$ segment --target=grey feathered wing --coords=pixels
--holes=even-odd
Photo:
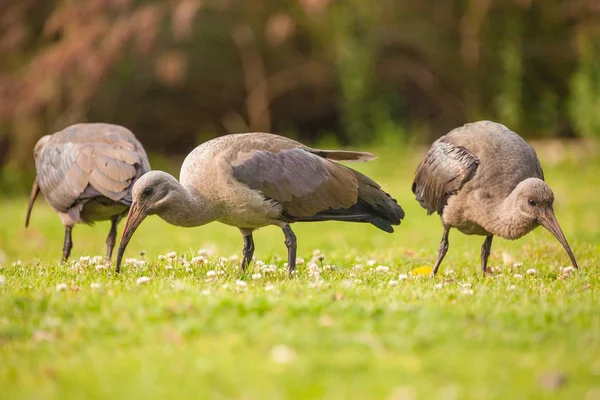
[[[416,170],[412,190],[420,204],[431,214],[435,212],[441,213],[446,204],[449,197],[459,191],[467,181],[473,177],[479,165],[479,159],[463,147],[454,145],[448,142],[442,137],[433,144]]]
[[[324,150],[315,150],[304,147],[287,146],[291,141],[284,146],[275,147],[271,146],[246,153],[232,163],[232,171],[235,178],[249,187],[260,192],[267,198],[275,200],[281,204],[284,212],[282,218],[288,222],[301,221],[314,221],[335,220],[372,223],[379,228],[389,232],[393,231],[391,224],[398,225],[405,214],[394,200],[373,181],[358,172],[327,159],[329,152]],[[348,160],[368,159],[374,156],[368,153],[332,151],[332,158]]]
[[[76,202],[94,197],[101,196],[129,205],[131,204],[131,186],[134,180],[150,169],[146,154],[142,146],[128,130],[118,126],[106,124],[80,124],[68,128],[52,136],[36,159],[36,181],[47,200],[59,212],[67,212]]]

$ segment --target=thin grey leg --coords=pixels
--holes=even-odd
[[[482,271],[485,275],[487,272],[487,266],[488,258],[490,254],[492,243],[493,235],[488,235],[490,236],[487,236],[481,248],[481,263]]]
[[[241,271],[245,271],[247,267],[248,267],[252,260],[255,248],[252,233],[243,236],[244,243],[243,250],[243,259],[241,265]]]
[[[449,228],[444,228],[443,236],[438,249],[438,256],[435,264],[433,268],[432,274],[434,277],[437,273],[439,269],[440,265],[448,250],[449,246],[448,235],[449,237]]]
[[[105,263],[108,264],[110,261],[112,254],[116,241],[117,230],[118,218],[114,216],[111,220],[111,227],[108,235],[106,241],[107,250],[106,251]]]
[[[68,259],[70,255],[73,246],[71,233],[72,231],[72,226],[65,226],[64,242],[63,247],[63,253],[62,262],[66,262]]]
[[[297,242],[296,237],[289,225],[282,228],[285,235],[285,243],[288,249],[288,263],[290,275],[295,271],[296,262],[296,258]]]

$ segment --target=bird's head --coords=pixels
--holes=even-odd
[[[565,249],[575,268],[578,268],[577,262],[556,218],[553,210],[554,194],[548,185],[542,179],[534,178],[528,178],[518,184],[514,191],[516,195],[516,204],[522,218],[534,226],[541,225],[553,234]]]
[[[169,203],[172,197],[176,195],[176,190],[179,183],[173,176],[161,171],[150,171],[140,177],[133,186],[132,191],[132,204],[130,208],[118,251],[116,270],[118,273],[120,269],[121,260],[128,243],[136,230],[145,218],[150,215],[157,214],[160,216],[163,211],[167,209]]]

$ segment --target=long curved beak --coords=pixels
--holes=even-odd
[[[118,274],[120,271],[120,267],[123,255],[128,244],[131,238],[138,227],[147,215],[144,209],[140,208],[137,203],[133,203],[129,211],[127,220],[122,235],[118,251],[116,263],[116,268],[115,272]]]
[[[555,216],[552,208],[548,208],[546,212],[539,219],[540,224],[553,234],[565,249],[574,267],[578,269],[578,266],[573,253],[566,239]]]
[[[34,182],[30,195],[29,200],[28,206],[25,223],[25,227],[27,228],[29,224],[30,217],[34,203],[40,191],[39,186],[36,179]]]

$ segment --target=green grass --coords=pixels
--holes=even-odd
[[[582,268],[571,276],[563,277],[559,269],[570,262],[559,244],[542,227],[517,242],[495,239],[490,262],[504,273],[483,279],[479,270],[479,248],[484,238],[451,233],[451,247],[437,279],[398,276],[434,261],[442,229],[436,217],[427,217],[410,194],[411,175],[421,154],[398,154],[380,148],[378,160],[358,166],[396,196],[408,215],[404,223],[391,236],[366,225],[333,223],[295,224],[300,256],[306,259],[296,279],[288,279],[283,266],[285,251],[281,230],[265,227],[255,235],[257,259],[278,265],[276,272],[264,272],[256,281],[251,275],[262,271],[256,264],[242,277],[235,261],[219,264],[219,258],[241,254],[242,240],[236,229],[217,224],[195,229],[173,228],[155,216],[145,221],[134,236],[125,256],[141,259],[140,252],[145,249],[147,265],[127,266],[119,277],[89,265],[58,265],[63,233],[59,219],[43,201],[37,203],[29,230],[22,228],[27,199],[0,199],[0,242],[3,283],[0,287],[0,399],[96,399],[234,398],[245,399],[322,398],[441,399],[474,398],[600,398],[600,300],[598,296],[600,239],[600,161],[597,153],[559,149],[566,157],[555,162],[552,148],[541,153],[547,180],[556,193],[555,210]],[[73,261],[84,255],[103,254],[107,223],[75,227]],[[207,264],[186,266],[180,261],[170,270],[157,256],[174,250],[189,260],[202,247],[214,253]],[[306,266],[316,248],[323,252],[320,279],[310,275]],[[135,283],[142,276],[151,278],[145,285]],[[218,271],[215,278],[207,278],[207,271]],[[376,270],[377,265],[389,266],[389,271]],[[537,274],[525,273],[533,267]]]

